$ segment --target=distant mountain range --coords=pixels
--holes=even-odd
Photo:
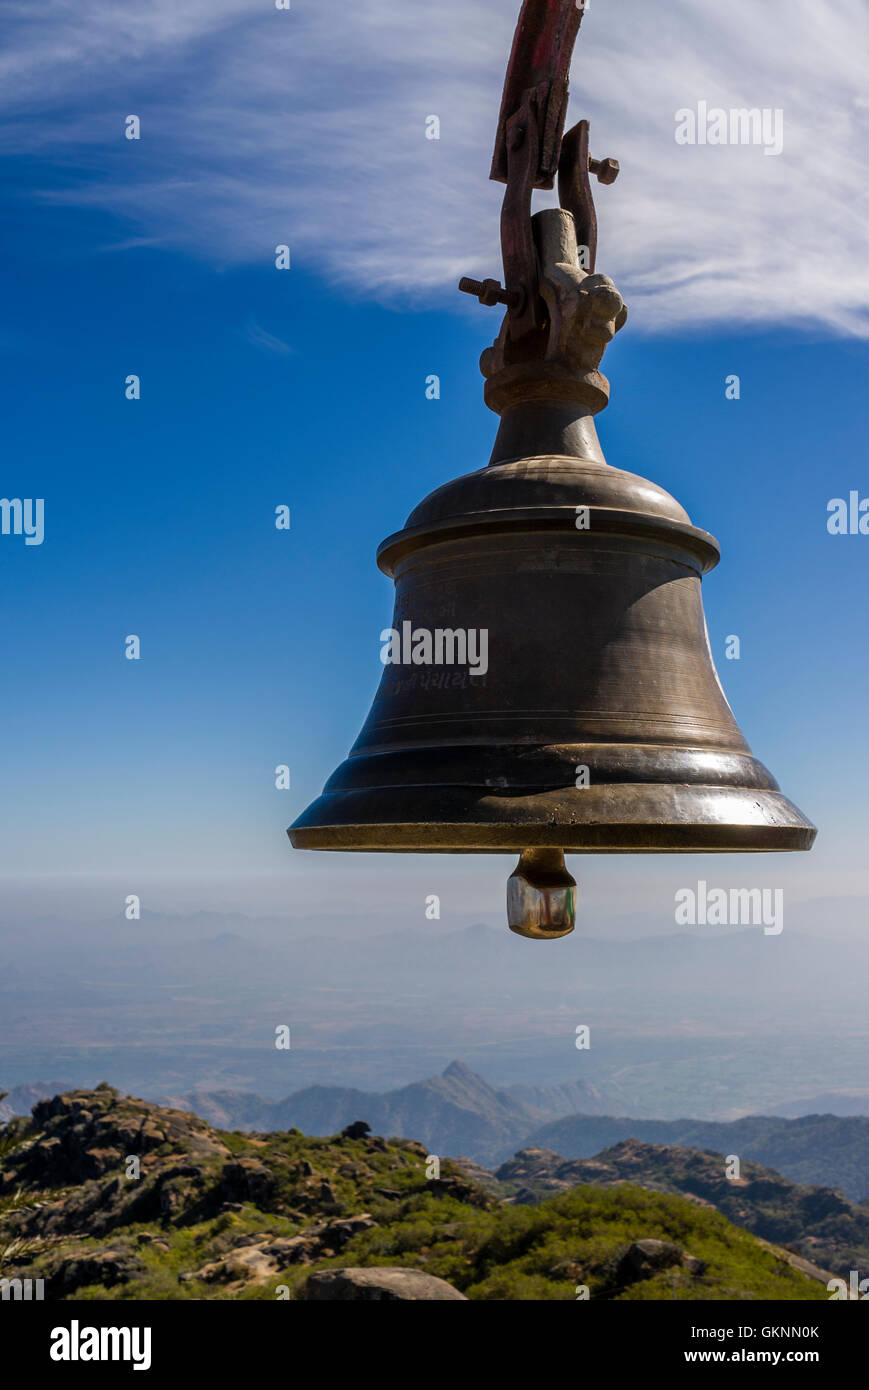
[[[772,1168],[795,1183],[834,1188],[854,1202],[869,1197],[869,1117],[821,1114],[789,1119],[766,1116],[751,1116],[727,1122],[639,1119],[604,1115],[605,1102],[590,1083],[578,1082],[550,1087],[519,1085],[496,1089],[461,1062],[454,1061],[439,1075],[383,1094],[336,1086],[311,1086],[276,1102],[242,1090],[205,1091],[153,1098],[156,1102],[199,1114],[215,1128],[269,1133],[295,1128],[312,1137],[334,1134],[355,1120],[365,1120],[377,1133],[420,1140],[433,1154],[465,1157],[487,1169],[495,1168],[521,1149],[531,1147],[552,1151],[568,1160],[588,1158],[630,1139],[651,1145],[709,1150]],[[61,1084],[36,1083],[14,1088],[0,1105],[0,1120],[29,1113],[35,1102],[64,1090]]]
[[[750,1116],[730,1122],[701,1122],[693,1120],[658,1121],[576,1115],[549,1122],[534,1132],[528,1144],[555,1151],[568,1158],[586,1158],[630,1138],[654,1145],[675,1145],[739,1156],[742,1161],[752,1161],[777,1170],[795,1182],[834,1187],[856,1202],[869,1198],[869,1116],[842,1117],[827,1114],[788,1119],[764,1116]]]
[[[520,1086],[497,1090],[461,1062],[455,1060],[440,1075],[385,1093],[372,1093],[350,1088],[313,1086],[292,1094],[282,1101],[271,1102],[253,1094],[233,1091],[201,1092],[161,1100],[195,1112],[215,1127],[266,1132],[296,1128],[309,1135],[331,1135],[356,1119],[365,1119],[377,1133],[417,1138],[437,1154],[464,1153],[482,1163],[497,1162],[515,1149],[541,1122],[580,1107],[588,1113],[602,1114],[605,1106],[594,1086],[581,1082],[551,1088]]]
[[[869,1116],[808,1115],[793,1119],[753,1116],[727,1122],[706,1122],[689,1119],[664,1121],[605,1116],[605,1102],[592,1085],[580,1082],[546,1088],[524,1085],[496,1089],[458,1060],[438,1076],[383,1094],[321,1085],[305,1089],[275,1103],[241,1092],[197,1093],[165,1100],[199,1114],[217,1127],[267,1131],[294,1127],[310,1135],[327,1135],[360,1118],[371,1124],[375,1132],[422,1140],[433,1153],[466,1156],[485,1166],[502,1162],[520,1147],[533,1146],[553,1150],[567,1158],[586,1158],[623,1141],[633,1139],[656,1145],[673,1145],[730,1154],[775,1169],[795,1182],[834,1187],[856,1202],[869,1196]]]

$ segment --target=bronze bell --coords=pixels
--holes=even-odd
[[[489,465],[436,489],[378,549],[378,566],[396,582],[393,629],[383,636],[385,669],[370,714],[349,756],[288,832],[297,849],[521,854],[507,894],[510,928],[537,939],[558,938],[574,928],[575,890],[562,854],[808,850],[817,832],[751,752],[726,701],[711,655],[701,596],[701,577],[719,562],[719,548],[669,493],[641,476],[606,464],[593,419],[608,401],[609,384],[598,368],[605,348],[628,314],[612,280],[590,272],[587,122],[561,144],[559,179],[563,206],[530,215],[531,188],[546,185],[553,117],[543,108],[556,84],[511,93],[509,72],[503,116],[507,190],[503,223],[506,285],[471,285],[485,302],[509,305],[498,340],[482,357],[486,402],[502,419]],[[516,44],[534,39],[526,11],[552,13],[561,0],[526,0]],[[552,72],[565,64],[563,51],[552,51]]]

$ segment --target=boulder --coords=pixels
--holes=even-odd
[[[143,1272],[144,1266],[137,1256],[126,1247],[118,1246],[110,1248],[90,1251],[64,1261],[49,1277],[49,1287],[57,1293],[67,1294],[81,1287],[94,1284],[108,1287],[129,1282]]]
[[[429,1154],[429,1150],[421,1142],[401,1137],[391,1137],[389,1143],[392,1147],[401,1149],[415,1154],[422,1157],[427,1158]]]
[[[258,1159],[246,1155],[224,1164],[215,1200],[219,1204],[231,1202],[248,1202],[263,1208],[268,1208],[274,1196],[276,1187],[275,1173]]]
[[[222,1259],[208,1263],[196,1271],[179,1274],[179,1282],[184,1283],[195,1279],[208,1283],[231,1282],[246,1284],[260,1284],[265,1282],[277,1272],[277,1263],[267,1252],[257,1245],[250,1245],[233,1250]]]
[[[428,1180],[425,1185],[427,1192],[436,1197],[451,1197],[460,1202],[484,1209],[494,1204],[489,1194],[475,1184],[460,1176],[450,1174]]]
[[[620,1262],[617,1276],[620,1283],[631,1283],[641,1279],[650,1278],[661,1270],[682,1264],[683,1254],[682,1248],[671,1242],[650,1238],[637,1241],[631,1245]]]
[[[314,1273],[308,1278],[305,1297],[311,1301],[467,1301],[465,1295],[444,1280],[417,1270],[397,1267],[327,1269]]]
[[[362,1139],[371,1132],[371,1126],[363,1121],[356,1121],[345,1127],[341,1132],[341,1137],[353,1140]]]
[[[376,1226],[375,1220],[367,1213],[362,1213],[355,1216],[330,1222],[325,1228],[324,1235],[332,1246],[340,1249],[359,1234]]]

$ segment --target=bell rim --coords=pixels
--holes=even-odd
[[[294,849],[421,853],[518,853],[534,847],[557,847],[570,854],[641,853],[764,853],[809,851],[818,830],[782,792],[733,787],[622,784],[574,791],[566,790],[521,797],[485,796],[483,809],[478,790],[433,788],[406,790],[404,819],[397,819],[396,790],[323,794],[287,831]],[[385,811],[391,800],[392,820],[378,819],[378,804]]]
[[[572,844],[569,837],[544,827],[537,839],[530,831],[519,838],[515,835],[497,844],[470,843],[460,844],[453,841],[401,844],[398,837],[409,827],[384,825],[376,827],[339,827],[343,837],[336,840],[334,828],[326,827],[287,832],[293,849],[309,852],[357,853],[504,855],[514,856],[526,848],[559,845],[566,855],[675,855],[800,853],[812,850],[818,832],[816,827],[768,831],[769,843],[747,843],[734,838],[725,843],[675,843],[671,837],[667,843],[640,845],[628,842],[617,844]],[[362,843],[360,839],[344,840],[344,831],[351,835],[354,830],[381,832],[368,843]],[[438,832],[441,828],[421,825],[413,829]]]

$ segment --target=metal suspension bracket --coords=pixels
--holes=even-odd
[[[619,162],[611,158],[600,160],[592,159],[589,153],[590,123],[583,119],[564,136],[559,163],[558,180],[560,205],[574,216],[578,246],[588,248],[587,264],[583,267],[591,273],[595,271],[598,234],[597,219],[589,175],[594,174],[600,183],[609,184],[614,183],[619,173]]]
[[[506,123],[507,185],[501,213],[501,239],[506,292],[512,299],[509,314],[510,335],[515,341],[542,326],[543,314],[539,298],[537,258],[531,222],[531,203],[539,156],[539,131],[538,112],[544,105],[545,83],[544,88],[530,89],[524,93],[522,105]]]
[[[588,248],[586,270],[594,270],[597,244],[597,225],[589,174],[595,174],[602,183],[613,182],[618,173],[617,160],[591,160],[588,150],[589,123],[583,120],[563,139],[569,96],[569,69],[584,10],[575,0],[524,0],[507,70],[490,177],[507,185],[501,216],[501,240],[505,281],[462,279],[459,289],[475,295],[485,305],[504,304],[507,308],[506,331],[513,344],[546,324],[546,309],[540,295],[540,273],[531,221],[532,190],[552,188],[557,175],[561,205],[575,217],[579,246]]]

